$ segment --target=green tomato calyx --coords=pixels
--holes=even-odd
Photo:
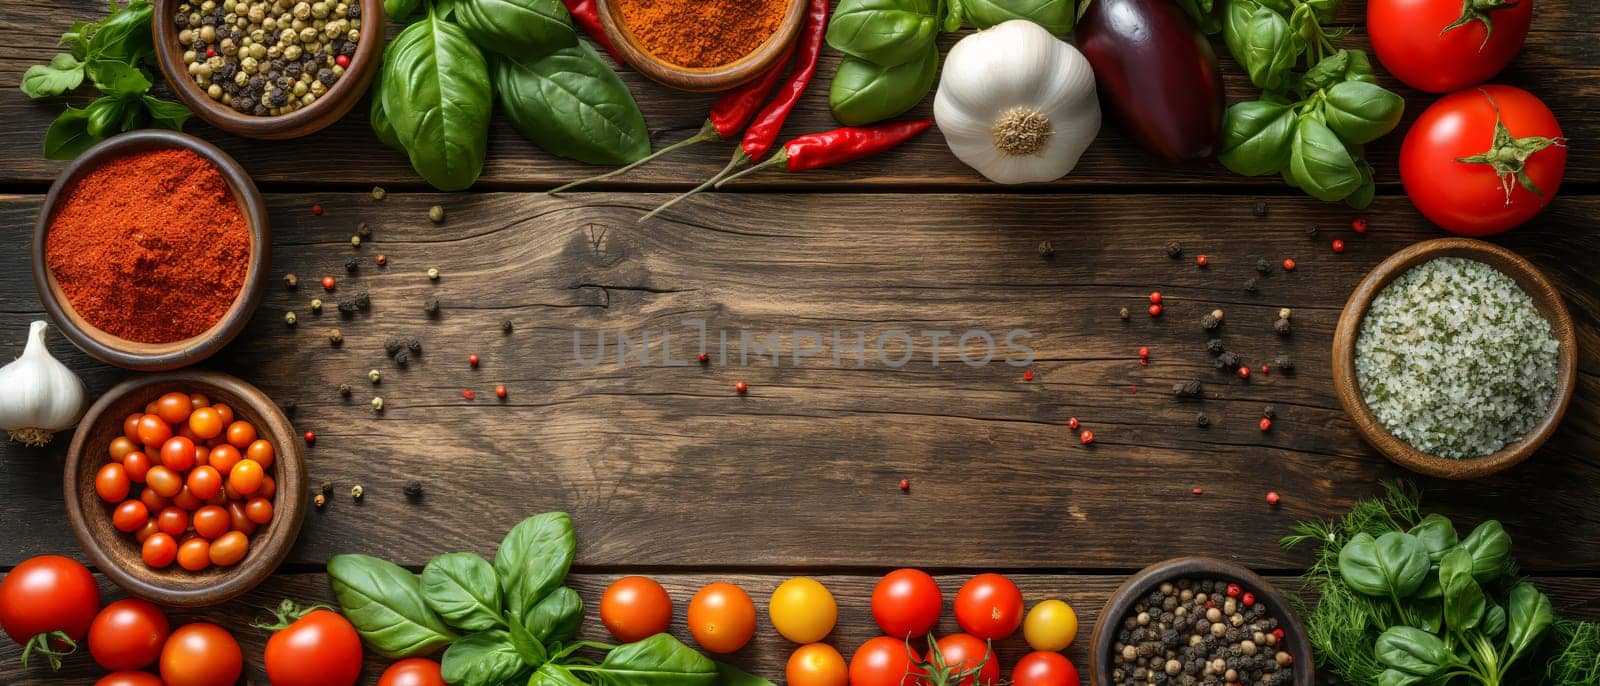
[[[1485,37],[1479,48],[1480,53],[1486,46],[1493,34],[1493,23],[1488,15],[1491,11],[1513,8],[1519,4],[1520,0],[1462,0],[1463,4],[1462,13],[1455,21],[1441,30],[1441,36],[1450,31],[1464,26],[1474,21],[1481,22],[1485,28]]]
[[[1566,147],[1565,139],[1538,136],[1519,138],[1513,136],[1503,122],[1500,109],[1491,96],[1480,89],[1496,112],[1495,132],[1490,148],[1484,152],[1473,156],[1457,158],[1457,162],[1468,164],[1486,164],[1491,166],[1500,180],[1505,193],[1505,205],[1511,205],[1514,185],[1519,185],[1535,195],[1543,197],[1542,191],[1526,172],[1525,163],[1532,155],[1549,147]]]

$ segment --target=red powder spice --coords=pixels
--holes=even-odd
[[[94,327],[129,340],[146,343],[170,343],[202,334],[222,318],[244,285],[252,242],[247,225],[222,173],[208,161],[189,150],[171,149],[139,152],[112,159],[80,178],[67,192],[46,235],[45,260],[75,311]]]
[[[754,51],[776,32],[793,0],[618,0],[623,23],[640,47],[655,56],[677,66],[700,68],[721,66],[732,62]]]

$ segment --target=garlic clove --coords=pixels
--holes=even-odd
[[[86,390],[80,378],[64,365],[49,354],[45,341],[46,321],[36,321],[31,323],[24,350],[18,358],[0,369],[0,403],[0,429],[8,432],[12,440],[32,446],[41,446],[49,442],[54,433],[70,428],[80,420],[85,410]]]

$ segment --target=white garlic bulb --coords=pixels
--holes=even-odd
[[[11,439],[29,445],[39,446],[47,443],[54,433],[73,427],[85,412],[86,391],[81,379],[63,364],[50,355],[45,344],[46,321],[31,322],[26,346],[18,358],[0,369],[0,430],[8,431]]]

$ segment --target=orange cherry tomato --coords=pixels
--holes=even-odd
[[[275,493],[276,488],[275,481],[270,475],[264,475],[261,486],[257,493],[258,497],[264,498],[270,501]]]
[[[162,532],[174,537],[180,536],[189,529],[190,519],[188,512],[176,506],[171,506],[160,511],[156,520],[159,528]]]
[[[118,436],[111,441],[109,448],[109,454],[112,460],[122,462],[128,453],[136,451],[138,447],[136,443],[125,436]]]
[[[160,495],[152,488],[148,486],[141,491],[139,498],[147,507],[149,512],[155,513],[172,505],[171,499]]]
[[[211,404],[208,396],[197,392],[189,395],[192,410],[207,407]]]
[[[173,436],[171,427],[158,416],[154,414],[146,414],[140,418],[137,429],[138,439],[144,446],[160,446]]]
[[[103,466],[96,475],[95,488],[97,493],[102,500],[112,503],[120,502],[128,497],[131,486],[130,480],[123,464],[112,462]]]
[[[165,441],[161,448],[160,455],[162,464],[175,471],[181,472],[186,471],[194,466],[195,460],[195,452],[194,445],[191,439],[180,436],[175,436]]]
[[[248,518],[243,503],[236,501],[232,501],[225,506],[230,518],[230,525],[231,529],[249,535],[256,531],[257,525]]]
[[[687,612],[687,622],[694,639],[708,651],[715,653],[732,653],[743,647],[754,634],[756,626],[756,615],[754,603],[744,590],[732,584],[721,582],[714,582],[703,587],[692,599]]]
[[[447,686],[441,674],[441,663],[425,658],[408,658],[395,663],[383,672],[376,686]]]
[[[262,497],[255,497],[247,501],[245,505],[245,512],[248,519],[257,524],[266,524],[271,521],[273,514],[273,507],[270,501]]]
[[[194,410],[188,419],[188,426],[196,436],[202,439],[213,439],[222,433],[224,426],[219,412],[213,407],[201,407]]]
[[[141,551],[142,559],[148,566],[156,568],[164,568],[170,565],[177,556],[178,548],[176,540],[171,536],[163,532],[158,531],[151,534],[143,541]]]
[[[203,466],[209,464],[209,457],[211,449],[202,443],[196,443],[194,449],[194,466]]]
[[[144,452],[136,451],[127,454],[121,462],[129,479],[134,483],[145,483],[148,472],[152,465],[150,458]]]
[[[234,421],[227,426],[226,435],[228,443],[239,449],[244,449],[257,439],[256,432],[254,427],[246,421]]]
[[[141,545],[151,536],[159,532],[159,528],[155,521],[147,518],[145,522],[135,533],[135,538]]]
[[[187,487],[191,494],[202,501],[207,501],[214,497],[222,490],[223,480],[219,471],[211,466],[207,465],[195,467],[189,474],[187,480]]]
[[[189,571],[200,571],[210,566],[210,542],[201,536],[184,541],[178,548],[176,556],[179,566]]]
[[[223,444],[211,449],[208,459],[208,464],[216,469],[220,474],[228,474],[232,469],[242,458],[238,449],[231,445]]]
[[[232,522],[228,512],[224,507],[216,505],[207,505],[196,511],[192,517],[192,524],[194,529],[200,536],[210,539],[214,539],[230,531]]]
[[[210,505],[225,506],[229,499],[224,488],[211,498],[206,500],[205,504]]]
[[[164,498],[171,498],[177,495],[182,489],[184,485],[183,480],[176,472],[162,465],[157,465],[150,468],[146,474],[146,484],[159,495]]]
[[[110,673],[94,683],[94,686],[166,686],[159,676],[147,672],[128,670]]]
[[[250,459],[244,459],[237,463],[230,471],[228,477],[228,484],[234,491],[243,496],[253,495],[259,491],[264,476],[264,472],[260,464]]]
[[[244,558],[249,549],[249,540],[245,533],[237,531],[230,531],[210,542],[208,551],[210,563],[223,567],[235,565]]]
[[[791,654],[786,667],[786,679],[788,686],[846,686],[849,682],[847,665],[839,651],[830,645],[822,643],[813,643],[799,647]]]
[[[175,435],[183,437],[193,441],[197,439],[197,437],[187,423],[187,422],[177,425],[176,424]]]
[[[146,405],[144,409],[144,414],[156,414],[157,406],[156,401],[152,401]]]
[[[218,412],[220,420],[225,427],[231,424],[234,420],[234,414],[230,407],[223,403],[215,403],[210,407]]]
[[[142,528],[148,521],[148,510],[144,503],[138,500],[127,500],[118,505],[113,511],[112,520],[114,527],[118,530],[125,533],[132,533]]]
[[[604,625],[618,640],[627,643],[635,642],[667,630],[672,617],[672,602],[665,589],[657,582],[650,578],[639,576],[628,576],[619,579],[611,584],[602,595],[599,614]]]
[[[267,469],[271,467],[274,457],[274,449],[269,441],[262,439],[257,439],[249,444],[246,450],[246,457],[259,463],[263,469]]]
[[[186,484],[175,497],[172,498],[173,505],[183,510],[191,512],[198,509],[204,505],[204,501],[195,496],[190,490]]]
[[[243,668],[243,655],[237,640],[224,629],[214,624],[199,622],[180,627],[172,632],[162,649],[159,664],[159,671],[165,686],[231,686],[239,681]]]
[[[145,414],[141,412],[136,412],[127,416],[124,421],[123,428],[123,436],[131,440],[135,441],[139,440],[138,427],[139,429],[139,421]]]
[[[186,421],[193,408],[192,403],[187,394],[176,392],[168,392],[156,400],[156,413],[161,420],[169,424],[178,424]]]

